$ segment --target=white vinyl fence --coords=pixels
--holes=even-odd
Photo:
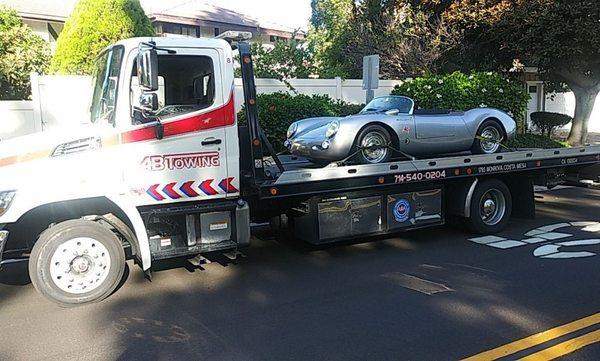
[[[89,107],[91,99],[92,85],[90,77],[84,76],[39,76],[32,73],[32,101],[0,101],[0,140],[45,130],[57,127],[68,126],[87,122],[89,118]],[[352,79],[348,80],[336,79],[294,79],[289,82],[298,94],[326,94],[333,98],[352,103],[365,103],[365,92],[362,88],[362,80]],[[554,100],[546,99],[546,111],[555,111],[572,115],[574,111],[574,101],[572,93],[557,94]],[[291,91],[286,85],[276,79],[256,79],[257,93],[271,93],[279,91]],[[402,84],[402,80],[381,80],[379,89],[375,90],[375,96],[389,94],[395,85]],[[600,132],[600,98],[590,121],[590,131]],[[243,92],[241,79],[235,79],[235,102],[236,110],[240,110],[243,100]]]

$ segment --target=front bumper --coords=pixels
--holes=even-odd
[[[323,138],[312,138],[308,139],[304,138],[294,139],[288,139],[285,143],[291,154],[307,158],[313,160],[334,162],[341,160],[347,157],[349,153],[348,147],[342,146],[336,142],[335,137],[329,140],[329,145],[326,150],[323,146],[323,142],[327,139]]]

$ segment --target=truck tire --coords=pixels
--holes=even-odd
[[[42,232],[32,250],[29,261],[29,272],[31,280],[36,290],[52,301],[64,307],[73,306],[100,301],[108,296],[116,289],[123,277],[125,266],[125,254],[121,241],[111,230],[96,222],[80,219],[62,222]]]
[[[502,231],[506,226],[510,218],[512,210],[512,199],[511,194],[507,186],[501,181],[497,179],[489,179],[481,182],[477,185],[473,193],[470,203],[470,217],[466,219],[466,223],[469,229],[476,233],[485,234],[493,234]]]

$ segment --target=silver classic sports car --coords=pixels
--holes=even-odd
[[[296,121],[288,129],[285,145],[293,155],[303,156],[316,163],[328,163],[350,159],[361,164],[388,162],[393,156],[425,156],[470,151],[475,154],[490,154],[502,151],[500,142],[513,138],[516,132],[516,123],[506,112],[492,108],[477,108],[462,112],[454,112],[442,110],[416,110],[413,99],[403,96],[385,96],[375,98],[364,107],[358,114],[345,117],[328,117],[312,118]]]

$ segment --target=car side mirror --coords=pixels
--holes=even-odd
[[[140,88],[145,91],[150,92],[158,90],[159,86],[158,75],[158,58],[156,49],[148,44],[141,43],[138,45],[137,66],[137,70]]]
[[[144,109],[144,110],[155,111],[157,110],[159,106],[158,101],[158,95],[155,93],[142,93],[140,96],[139,101],[140,107]]]
[[[398,109],[390,109],[385,112],[386,115],[394,116],[399,114],[400,113]]]

